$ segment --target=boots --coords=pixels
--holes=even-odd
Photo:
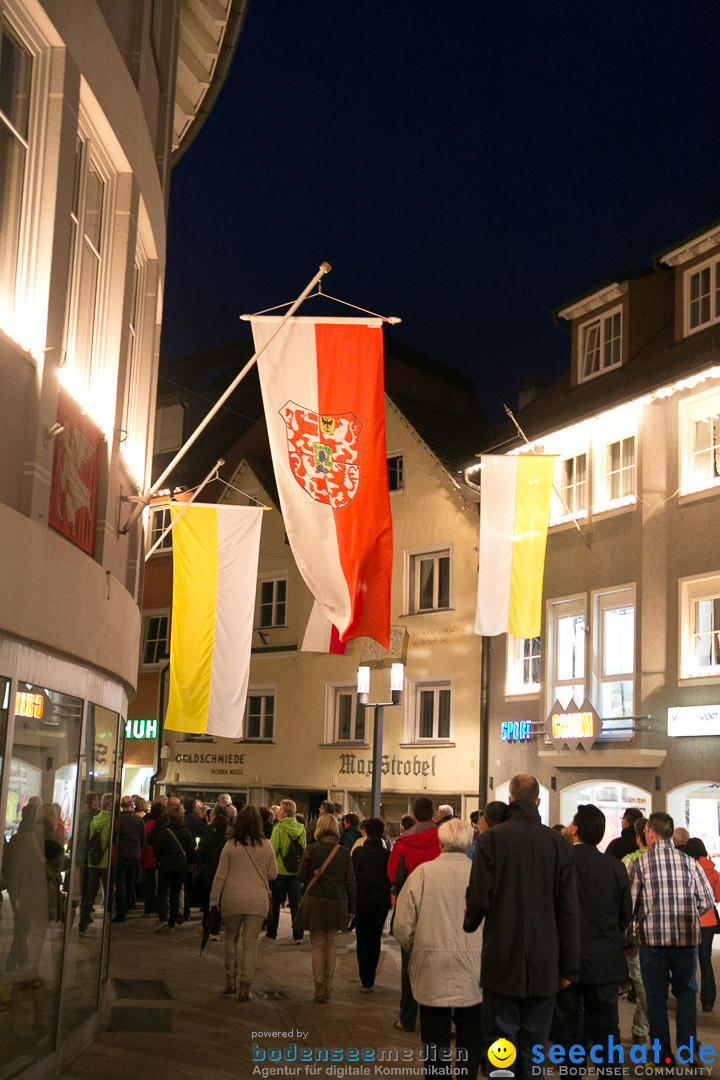
[[[250,988],[251,984],[249,980],[245,980],[241,979],[239,984],[238,995],[238,1001],[242,1002],[250,1000]]]
[[[234,995],[236,991],[236,976],[226,974],[226,980],[224,989],[221,992],[222,995]]]
[[[324,980],[315,980],[314,984],[315,986],[315,995],[313,1001],[316,1003],[321,1004],[325,1002],[325,984]]]

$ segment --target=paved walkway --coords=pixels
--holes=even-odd
[[[354,934],[340,935],[333,1000],[325,1005],[314,1004],[309,941],[293,946],[288,913],[283,910],[277,941],[260,940],[253,999],[245,1004],[218,994],[223,985],[223,941],[209,942],[205,953],[199,957],[200,937],[195,920],[171,933],[153,933],[155,921],[131,912],[126,923],[112,927],[110,970],[113,985],[99,1036],[61,1075],[68,1080],[164,1080],[171,1076],[201,1080],[250,1080],[252,1076],[311,1077],[347,1080],[352,1077],[422,1077],[422,1069],[414,1055],[420,1050],[419,1035],[397,1032],[392,1026],[398,1014],[401,952],[393,938],[384,937],[375,992],[362,993],[357,972]],[[383,1052],[385,1064],[352,1063],[324,1064],[253,1062],[252,1043],[267,1051],[274,1046],[321,1048],[370,1047]],[[699,1039],[720,1049],[720,1000],[714,1014],[699,1014]],[[621,1033],[629,1041],[632,1005],[621,1001]],[[720,952],[715,952],[716,970],[720,986]],[[720,1076],[720,1063],[710,1075]]]

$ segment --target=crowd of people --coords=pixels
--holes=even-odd
[[[699,963],[701,1009],[712,1012],[716,994],[711,945],[719,924],[720,877],[703,843],[660,811],[645,818],[635,807],[625,810],[621,834],[601,853],[606,816],[594,805],[581,805],[568,826],[544,827],[539,816],[539,784],[533,776],[519,775],[510,782],[509,803],[494,800],[462,822],[448,804],[435,809],[430,798],[418,797],[391,844],[381,818],[363,819],[328,800],[312,821],[306,822],[290,798],[273,807],[235,806],[227,793],[209,808],[198,799],[160,796],[150,805],[131,795],[122,798],[113,830],[113,796],[90,794],[76,831],[77,859],[82,882],[77,931],[88,935],[94,907],[111,865],[109,903],[114,903],[113,923],[123,923],[131,909],[141,903],[156,932],[171,932],[198,907],[203,917],[199,931],[216,937],[224,925],[225,995],[250,1000],[260,935],[273,942],[278,936],[281,906],[288,905],[295,944],[309,934],[315,1003],[324,1004],[332,998],[338,933],[355,930],[358,973],[363,991],[372,993],[386,927],[402,948],[398,1029],[411,1033],[419,1022],[422,1042],[448,1051],[454,1038],[457,1075],[475,1080],[492,1042],[504,1037],[516,1048],[515,1080],[537,1075],[533,1047],[619,1045],[619,994],[628,993],[635,1005],[630,1035],[634,1046],[658,1047],[661,1068],[675,1063],[667,1009],[669,986],[676,1000],[676,1045],[698,1048],[696,1025],[696,974]],[[60,882],[63,851],[53,807],[25,807],[22,823],[4,858],[11,900],[19,928],[8,962],[24,962],[33,949],[32,918],[23,918],[18,854],[26,836],[36,836],[35,820],[42,821],[44,851]],[[443,1066],[426,1061],[428,1077]]]

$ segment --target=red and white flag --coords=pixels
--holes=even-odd
[[[346,655],[346,646],[341,640],[337,628],[319,612],[316,600],[312,608],[301,647],[301,651],[340,655]]]
[[[286,532],[300,573],[317,601],[318,612],[337,627],[342,642],[368,635],[387,648],[390,634],[390,593],[392,566],[392,531],[387,476],[385,430],[382,323],[379,319],[363,320],[291,318],[259,358],[258,365],[269,439]],[[254,344],[259,351],[276,330],[280,317],[253,317]]]

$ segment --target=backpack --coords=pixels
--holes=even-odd
[[[286,852],[282,853],[282,861],[286,871],[290,874],[297,874],[304,849],[298,838],[291,838]]]
[[[97,866],[102,862],[107,850],[107,846],[103,845],[100,829],[90,835],[87,846],[87,859],[88,863]]]

